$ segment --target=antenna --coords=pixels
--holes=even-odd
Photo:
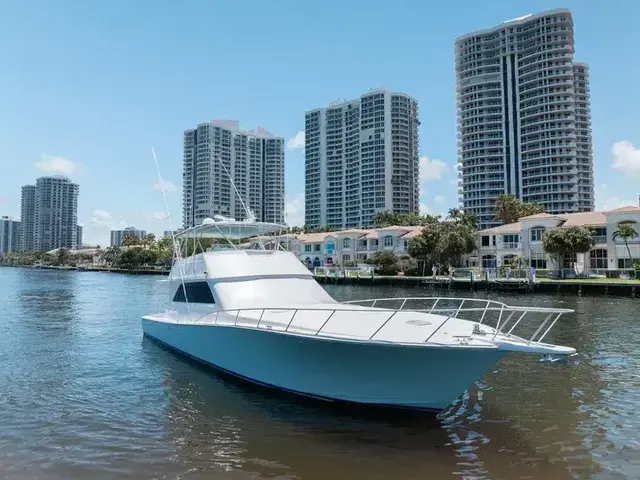
[[[242,198],[242,197],[237,189],[233,179],[221,159],[219,154],[216,154],[216,157],[227,175],[233,188],[245,211],[247,215],[247,220],[251,222],[256,220],[255,214],[246,206]]]
[[[184,274],[181,255],[179,249],[177,249],[176,244],[175,234],[172,223],[168,204],[166,196],[165,185],[161,175],[154,147],[152,146],[151,148],[157,172],[159,184],[161,188],[161,192],[164,200],[166,214],[170,229],[172,240],[173,253],[176,259],[180,274],[183,292],[189,313],[191,313],[191,311],[186,291]]]

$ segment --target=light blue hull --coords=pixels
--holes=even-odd
[[[214,367],[256,383],[304,395],[333,400],[398,407],[443,410],[508,352],[486,349],[413,347],[380,344],[334,341],[317,337],[307,337],[275,333],[264,330],[246,329],[222,326],[165,323],[142,318],[142,327],[145,334],[180,352]]]

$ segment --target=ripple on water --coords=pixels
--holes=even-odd
[[[365,478],[369,479],[440,478],[506,479],[527,478],[636,478],[640,467],[640,418],[635,414],[640,401],[640,325],[636,320],[637,300],[625,299],[524,296],[506,302],[574,308],[577,313],[559,324],[549,340],[576,346],[582,355],[575,365],[540,364],[516,354],[504,360],[456,400],[439,418],[421,414],[342,411],[265,393],[219,377],[142,338],[138,317],[163,308],[167,289],[158,279],[104,274],[0,269],[0,289],[6,302],[0,312],[0,472],[12,479],[51,478],[241,478]],[[401,289],[327,286],[330,293],[340,299],[416,295]]]

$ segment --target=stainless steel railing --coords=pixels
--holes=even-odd
[[[516,341],[523,341],[528,345],[541,343],[563,314],[572,312],[574,310],[543,307],[513,306],[491,300],[445,297],[406,297],[404,298],[380,298],[345,302],[334,308],[321,307],[289,308],[266,307],[220,310],[202,315],[189,323],[209,323],[215,325],[232,325],[237,327],[276,330],[313,336],[325,336],[339,338],[350,338],[360,340],[379,340],[381,332],[398,313],[432,314],[447,317],[428,335],[427,339],[408,343],[427,343],[452,319],[468,320],[476,323],[469,338],[494,340],[500,335]],[[326,330],[327,326],[336,314],[369,316],[379,316],[371,334],[367,336],[361,336]],[[527,316],[539,315],[542,319],[531,335],[527,337],[515,336],[515,330]],[[309,317],[316,313],[318,327],[305,327],[293,323],[302,311]],[[390,302],[400,302],[400,308],[382,308],[375,306]],[[407,305],[418,302],[429,303],[423,308],[408,309]],[[368,308],[348,308],[370,302]]]

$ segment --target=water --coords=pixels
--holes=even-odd
[[[550,341],[576,346],[581,354],[577,365],[538,364],[535,358],[513,356],[501,362],[442,416],[392,414],[360,415],[271,395],[224,379],[142,338],[139,316],[161,310],[167,301],[167,286],[158,277],[0,268],[0,478],[19,479],[131,478],[194,479],[430,479],[434,478],[497,479],[561,479],[578,478],[623,479],[640,477],[640,300],[599,297],[516,296],[506,302],[576,308],[550,335]],[[347,299],[434,294],[418,289],[326,286],[333,297]]]

